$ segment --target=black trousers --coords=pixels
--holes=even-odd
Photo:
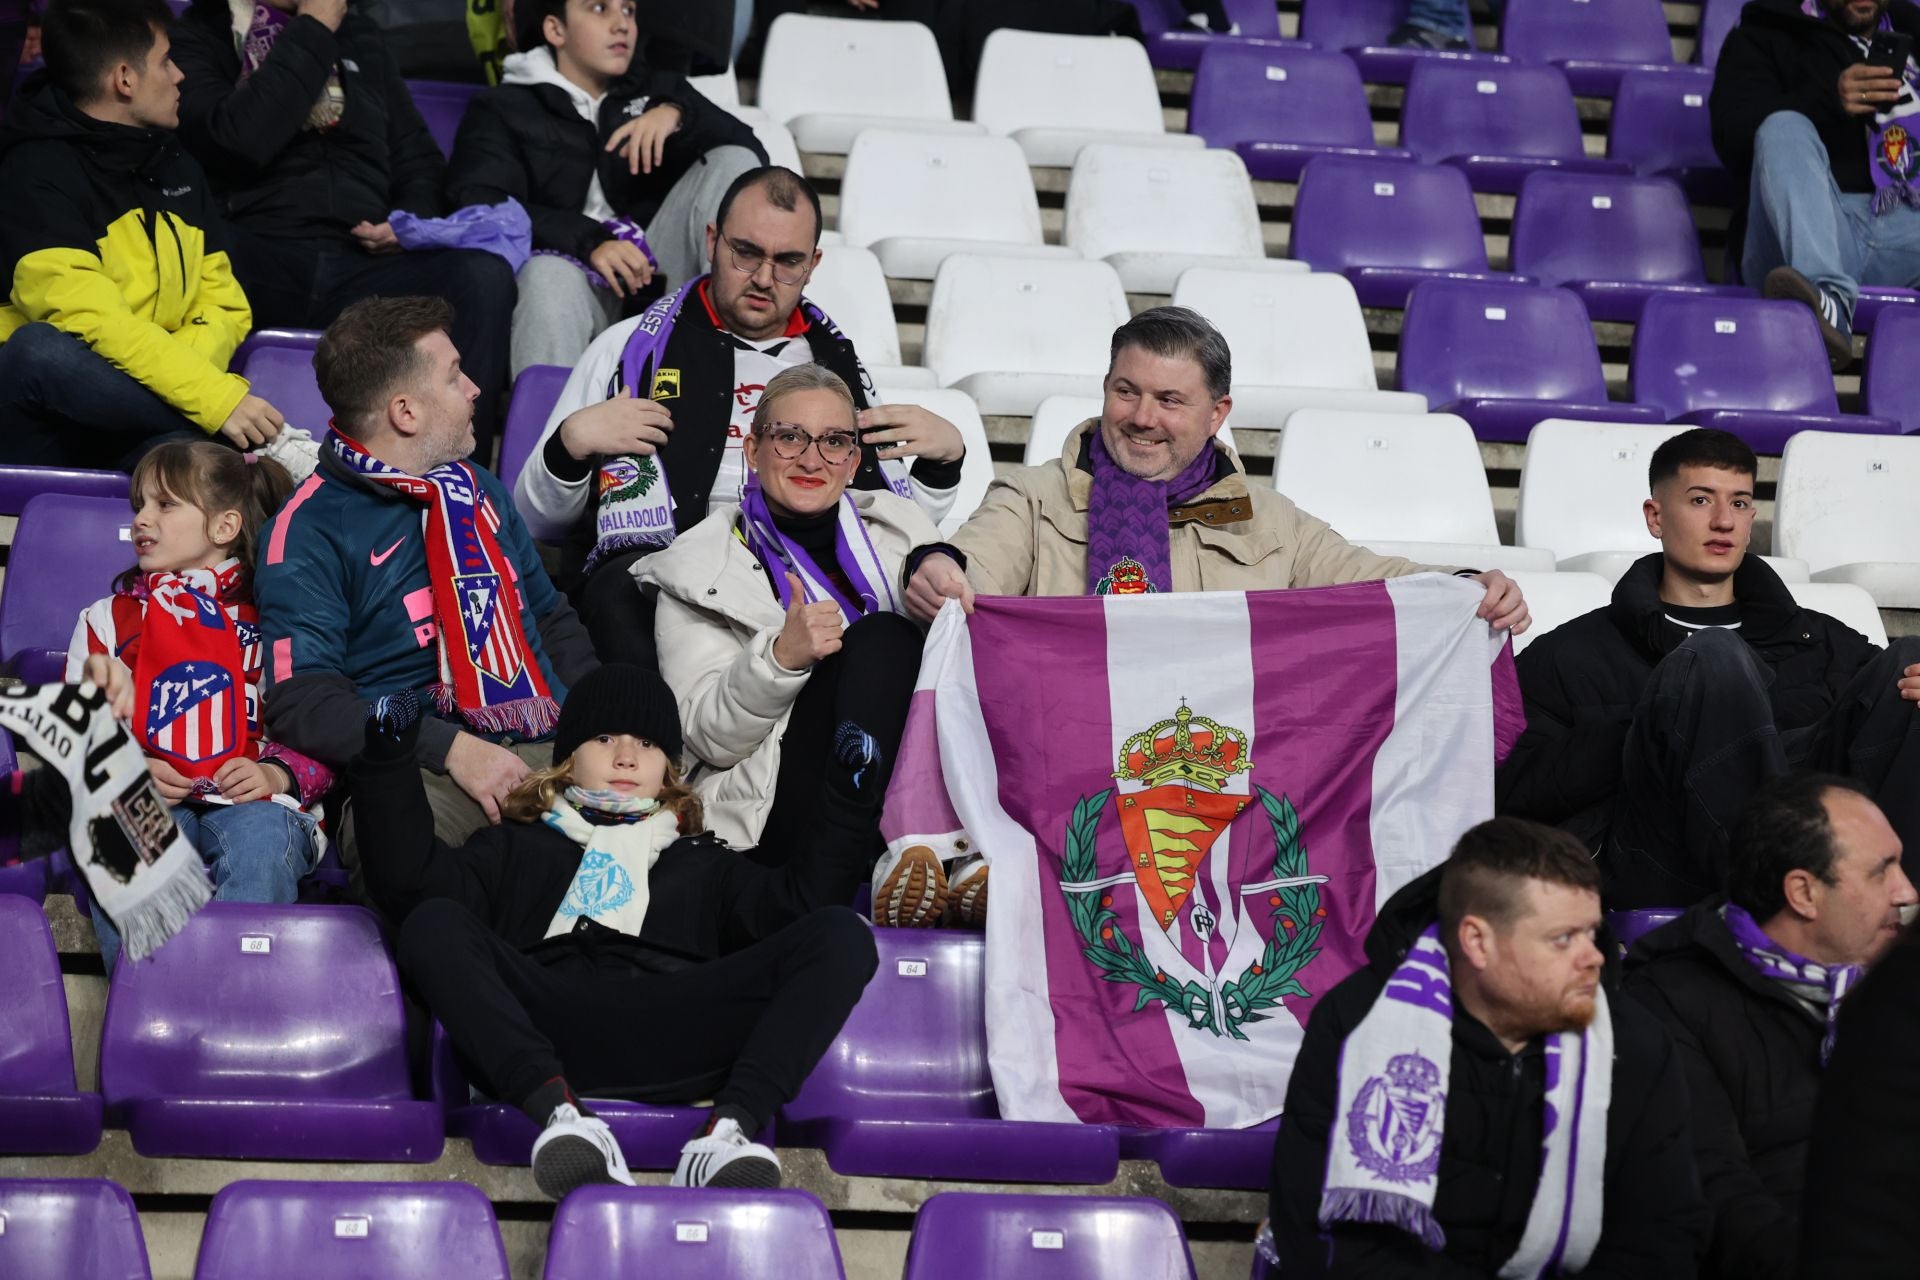
[[[1905,843],[1908,873],[1920,872],[1920,707],[1901,698],[1895,686],[1906,666],[1920,662],[1920,639],[1903,637],[1859,670],[1818,722],[1783,733],[1776,728],[1767,691],[1772,674],[1737,632],[1709,628],[1692,636],[1657,665],[1635,713],[1624,751],[1622,782],[1612,806],[1607,840],[1602,852],[1603,894],[1608,908],[1685,907],[1724,889],[1731,851],[1729,833],[1748,801],[1768,781],[1804,771],[1835,773],[1854,779],[1872,793]]]
[[[671,972],[650,970],[648,957],[625,942],[553,944],[531,955],[504,940],[459,902],[435,898],[415,907],[400,929],[396,951],[402,975],[443,1026],[474,1084],[519,1107],[546,1081],[563,1076],[576,1094],[680,1105],[708,1098],[743,1109],[763,1128],[781,1104],[791,1099],[835,1038],[877,965],[870,927],[847,907],[823,907],[739,952]]]

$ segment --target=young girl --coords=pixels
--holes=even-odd
[[[778,869],[758,864],[702,830],[701,804],[680,778],[681,730],[673,694],[657,674],[613,663],[573,685],[554,731],[554,767],[531,774],[509,796],[502,825],[482,829],[458,849],[439,842],[414,754],[419,705],[411,690],[375,701],[363,753],[350,767],[356,830],[370,893],[398,927],[396,951],[402,976],[443,1026],[474,1084],[521,1109],[543,1129],[532,1151],[535,1180],[555,1200],[585,1182],[632,1182],[613,1134],[579,1098],[582,1093],[656,1103],[714,1102],[711,1117],[684,1148],[672,1181],[675,1186],[777,1187],[781,1176],[774,1152],[752,1140],[824,1055],[876,966],[870,928],[845,906],[872,862],[868,841],[881,795],[874,739],[850,723],[841,725],[822,778],[817,822],[788,832]]]
[[[77,680],[92,658],[98,683],[131,689],[130,729],[146,749],[150,772],[182,831],[201,853],[221,900],[276,903],[294,902],[299,879],[314,867],[321,847],[315,819],[306,810],[331,787],[331,775],[320,764],[260,738],[257,698],[263,658],[249,585],[258,531],[292,487],[285,470],[270,460],[254,460],[212,440],[165,443],[144,456],[131,477],[132,540],[138,563],[116,580],[114,593],[84,610],[69,645],[66,679]],[[120,942],[108,918],[95,907],[93,915],[104,961],[111,972]]]

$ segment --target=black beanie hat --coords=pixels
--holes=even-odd
[[[658,674],[632,664],[612,663],[592,671],[570,688],[553,735],[553,759],[555,764],[565,763],[584,741],[602,734],[629,734],[648,739],[661,748],[678,769],[684,744],[675,695]]]

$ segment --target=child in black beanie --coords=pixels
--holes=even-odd
[[[702,830],[699,799],[679,781],[681,733],[672,691],[653,672],[616,664],[600,668],[571,688],[554,733],[554,767],[530,775],[509,797],[502,825],[483,829],[458,849],[439,842],[413,753],[419,706],[410,692],[375,701],[362,754],[351,766],[355,824],[370,893],[398,928],[400,973],[441,1023],[480,1087],[522,1109],[544,1129],[532,1153],[536,1182],[555,1200],[586,1182],[632,1182],[613,1134],[579,1098],[581,1092],[660,1104],[715,1099],[712,1117],[682,1151],[674,1186],[777,1187],[781,1177],[775,1153],[752,1140],[822,1057],[876,968],[871,930],[846,904],[870,871],[870,837],[879,801],[872,739],[851,724],[842,726],[818,829],[785,833],[780,867],[759,866]]]

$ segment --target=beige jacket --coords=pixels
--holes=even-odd
[[[696,760],[690,780],[706,806],[707,826],[735,848],[757,845],[774,797],[787,718],[810,673],[785,669],[773,658],[772,647],[786,617],[758,561],[735,532],[738,508],[729,506],[710,515],[663,550],[638,561],[633,574],[641,587],[657,589],[656,638],[662,676],[676,693],[687,751]],[[916,504],[884,490],[848,490],[896,592],[900,592],[902,564],[912,547],[940,540],[938,529]]]
[[[1228,451],[1234,472],[1173,513],[1169,550],[1175,592],[1323,586],[1452,569],[1377,554],[1355,545],[1269,487],[1249,483],[1240,461]],[[1078,466],[1083,440],[1099,423],[1091,419],[1070,434],[1059,462],[1031,467],[995,479],[978,510],[948,541],[966,554],[968,580],[980,595],[1065,596],[1087,593],[1088,510],[1092,476]]]

